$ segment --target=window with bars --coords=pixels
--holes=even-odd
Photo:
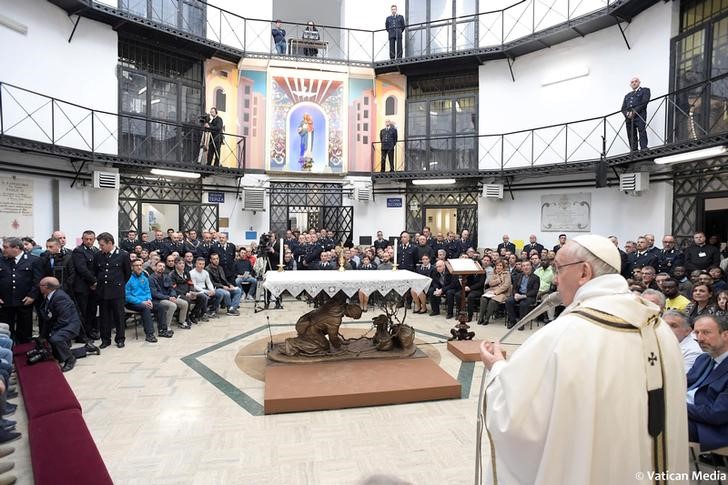
[[[728,0],[684,0],[681,4],[680,27],[680,32],[685,32],[728,11]]]
[[[196,160],[201,135],[198,120],[204,111],[202,60],[183,56],[142,44],[138,41],[129,39],[119,39],[119,96],[120,130],[119,155],[143,160],[150,159],[191,163]],[[189,125],[189,129],[177,127],[179,123]],[[133,119],[122,116],[131,115],[146,119]]]
[[[728,130],[728,120],[723,120],[724,106],[728,101],[728,79],[720,79],[708,84],[704,82],[728,72],[728,0],[688,0],[681,3],[680,26],[681,33],[672,39],[671,53],[672,59],[672,74],[671,84],[672,90],[680,90],[674,99],[674,105],[670,112],[671,124],[674,128],[674,141],[684,141]]]

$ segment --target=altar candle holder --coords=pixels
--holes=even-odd
[[[277,267],[277,272],[284,272],[284,266],[283,264],[279,264]]]

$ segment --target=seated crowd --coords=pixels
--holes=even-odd
[[[43,252],[30,239],[4,238],[0,270],[0,322],[8,322],[10,335],[16,343],[31,341],[33,309],[38,313],[40,336],[51,343],[53,353],[64,371],[72,369],[76,358],[99,352],[93,341],[100,338],[102,349],[111,345],[112,328],[116,330],[115,343],[124,348],[124,331],[128,313],[140,318],[148,342],[157,342],[157,337],[171,338],[175,319],[178,328],[188,329],[220,314],[239,315],[240,302],[266,296],[259,289],[261,275],[278,264],[280,243],[272,231],[265,246],[236,247],[223,232],[203,231],[200,239],[194,229],[182,233],[169,229],[166,236],[158,230],[151,241],[146,233],[131,232],[117,245],[112,234],[84,231],[79,247],[67,249],[65,234],[57,230],[47,241]],[[556,245],[547,249],[532,234],[524,248],[517,248],[506,234],[494,248],[477,249],[468,232],[432,235],[427,226],[412,238],[408,231],[401,232],[396,249],[380,230],[371,246],[355,247],[350,240],[339,248],[332,230],[287,231],[283,236],[284,270],[391,270],[395,266],[427,276],[432,280],[428,290],[406,295],[406,304],[415,312],[438,316],[444,303],[446,320],[462,310],[469,320],[486,326],[501,314],[510,329],[544,297],[558,289],[558,269],[551,265],[558,250],[566,244],[567,236],[560,234]],[[708,243],[703,233],[696,233],[688,246],[678,249],[672,235],[663,236],[661,249],[656,247],[654,235],[648,234],[626,242],[622,250],[616,237],[610,237],[622,256],[622,274],[628,281],[631,291],[660,306],[682,349],[689,388],[688,399],[691,438],[710,448],[728,445],[728,287],[726,280],[728,254],[713,237]],[[459,278],[448,273],[448,259],[470,258],[479,262],[485,272],[464,277],[462,287]],[[369,297],[360,292],[358,299],[363,312],[368,310]],[[555,318],[554,309],[544,317],[545,324]],[[0,367],[13,364],[0,355]],[[73,340],[84,345],[71,350]],[[463,291],[465,308],[459,309]]]

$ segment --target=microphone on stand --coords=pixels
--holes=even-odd
[[[485,426],[485,417],[483,413],[483,405],[486,376],[486,371],[484,370],[479,393],[477,422],[476,427],[476,448],[475,485],[480,485],[482,482],[482,456],[481,447],[483,430]],[[505,334],[499,339],[499,343],[503,343],[510,335],[514,331],[525,326],[528,323],[545,312],[562,304],[562,299],[558,291],[550,294],[535,308],[525,316]]]

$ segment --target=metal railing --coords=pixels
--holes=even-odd
[[[627,127],[628,120],[620,110],[604,116],[499,134],[492,134],[415,137],[400,140],[395,148],[395,172],[440,173],[464,171],[497,171],[551,165],[582,163],[625,156],[639,149],[638,138],[631,140]],[[650,100],[647,106],[646,117],[635,117],[637,125],[644,123],[649,149],[674,146],[688,142],[694,142],[728,132],[728,72],[709,80],[694,84]],[[371,168],[373,172],[381,172],[382,151],[380,142],[373,142]]]
[[[279,55],[271,36],[272,20],[248,18],[199,0],[168,0],[159,3],[146,0],[96,0],[93,5],[104,6],[129,18],[150,22],[206,44],[217,44],[242,56],[253,57],[272,57],[279,56],[368,65],[389,60],[389,41],[386,29],[370,30],[355,29],[324,25],[316,25],[323,46],[315,53],[291,47],[291,39],[302,39],[307,25],[294,22],[284,22],[282,27],[286,30],[287,50]],[[610,11],[630,0],[522,0],[504,9],[418,23],[407,24],[404,34],[405,57],[416,58],[448,53],[453,54],[476,50],[493,50],[518,41],[555,26],[566,23],[600,10]]]
[[[116,159],[130,163],[138,162],[162,168],[171,164],[195,166],[208,165],[208,155],[213,151],[201,152],[202,141],[210,138],[203,126],[154,119],[133,115],[111,113],[92,109],[48,96],[10,84],[0,82],[0,136],[46,144],[55,149],[66,149],[88,152],[88,159]],[[223,168],[245,169],[245,137],[236,134],[224,133],[220,148],[219,163]]]

